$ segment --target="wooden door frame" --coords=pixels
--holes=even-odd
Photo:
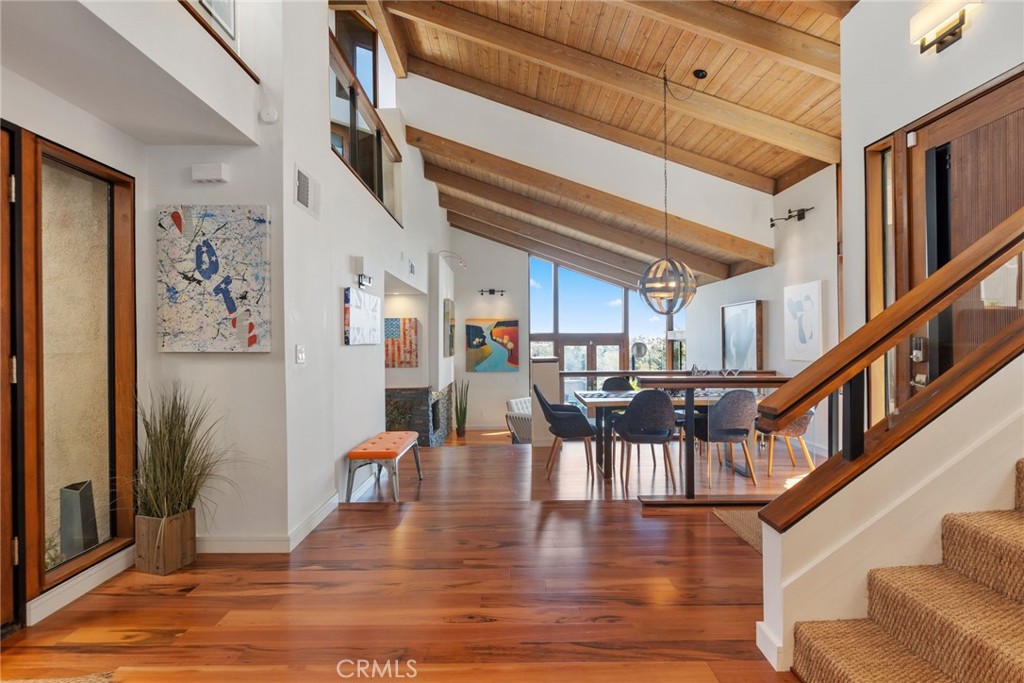
[[[136,363],[134,201],[134,178],[23,129],[17,146],[20,154],[19,182],[20,224],[16,229],[19,236],[15,254],[21,291],[16,293],[16,344],[21,373],[18,389],[22,439],[20,445],[24,476],[22,555],[26,600],[30,600],[134,543],[134,472],[136,445]],[[110,313],[108,328],[112,367],[110,388],[111,448],[114,460],[112,539],[46,572],[45,568],[43,450],[41,259],[42,205],[41,169],[45,157],[110,183]]]
[[[9,178],[14,176],[17,131],[3,125],[2,132],[4,143],[0,163],[2,167],[1,176],[0,210],[4,212],[0,226],[0,391],[4,392],[0,398],[0,450],[4,454],[0,458],[0,499],[4,502],[0,513],[0,563],[3,574],[0,583],[0,599],[5,605],[0,624],[13,626],[23,622],[23,588],[19,570],[16,564],[14,545],[21,532],[19,502],[23,497],[16,494],[15,446],[13,393],[15,388],[9,360],[14,354],[13,306],[12,249],[12,232],[18,204],[10,193]]]

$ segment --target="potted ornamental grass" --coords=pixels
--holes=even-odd
[[[212,403],[204,396],[173,382],[150,395],[149,407],[140,405],[139,412],[145,438],[139,448],[135,484],[136,502],[136,569],[142,572],[165,575],[194,562],[196,555],[195,507],[197,503],[207,511],[209,503],[203,490],[212,484],[223,483],[235,486],[223,473],[232,452],[221,445],[218,436],[220,419],[211,416]]]
[[[454,398],[454,412],[456,427],[456,435],[459,437],[464,437],[466,432],[466,426],[468,406],[468,397],[469,385],[468,380],[455,383]]]

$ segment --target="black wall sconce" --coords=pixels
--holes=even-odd
[[[814,209],[814,207],[806,207],[808,208],[788,209],[788,214],[784,217],[774,217],[770,218],[770,228],[774,229],[777,222],[784,222],[795,218],[798,222],[804,220],[806,216],[806,213]]]
[[[482,296],[486,294],[491,295],[499,295],[503,297],[506,291],[507,290],[501,289],[497,289],[491,288],[489,289],[483,289],[479,290],[479,294]]]
[[[934,47],[938,54],[962,37],[963,29],[966,24],[966,15],[969,6],[974,3],[965,3],[936,2],[928,5],[913,17],[910,24],[910,37],[912,43],[919,45],[919,49],[922,54]]]
[[[368,275],[360,273],[357,277],[358,287],[361,289],[366,289],[372,285],[372,277]]]

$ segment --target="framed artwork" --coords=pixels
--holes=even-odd
[[[821,305],[822,293],[822,281],[814,281],[801,284],[784,287],[784,342],[785,358],[789,360],[814,361],[820,357],[823,349],[822,340],[822,331],[823,321]]]
[[[414,318],[385,318],[384,325],[385,368],[418,368],[418,320]]]
[[[270,241],[268,207],[240,205],[177,205],[157,207],[157,292],[158,348],[166,352],[267,352],[271,351],[270,320]]]
[[[722,369],[757,370],[763,369],[762,300],[755,300],[722,306],[721,312],[722,322]]]
[[[443,344],[443,353],[444,357],[453,357],[455,349],[455,323],[454,300],[446,298],[443,302],[443,332],[445,336]]]
[[[496,319],[466,319],[466,372],[517,372],[519,367],[519,349],[518,320]]]
[[[233,40],[235,39],[235,0],[199,0],[199,4],[207,11],[228,36]]]
[[[375,345],[381,343],[381,298],[356,288],[348,287],[344,291],[344,345]]]

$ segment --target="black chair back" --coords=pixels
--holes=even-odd
[[[723,443],[745,441],[753,427],[757,411],[757,401],[753,394],[746,390],[734,390],[726,392],[709,410],[708,415],[710,440]]]
[[[617,376],[615,377],[610,377],[604,380],[601,390],[604,391],[631,391],[633,388],[629,378],[624,376]]]
[[[664,432],[671,436],[674,429],[676,416],[671,398],[663,391],[655,389],[648,389],[640,392],[634,397],[625,411],[615,422],[615,430],[625,437],[630,434],[650,434]]]
[[[552,423],[555,418],[553,417],[554,413],[549,402],[541,391],[538,385],[534,384],[533,387],[534,392],[542,409],[544,415],[549,424]]]

